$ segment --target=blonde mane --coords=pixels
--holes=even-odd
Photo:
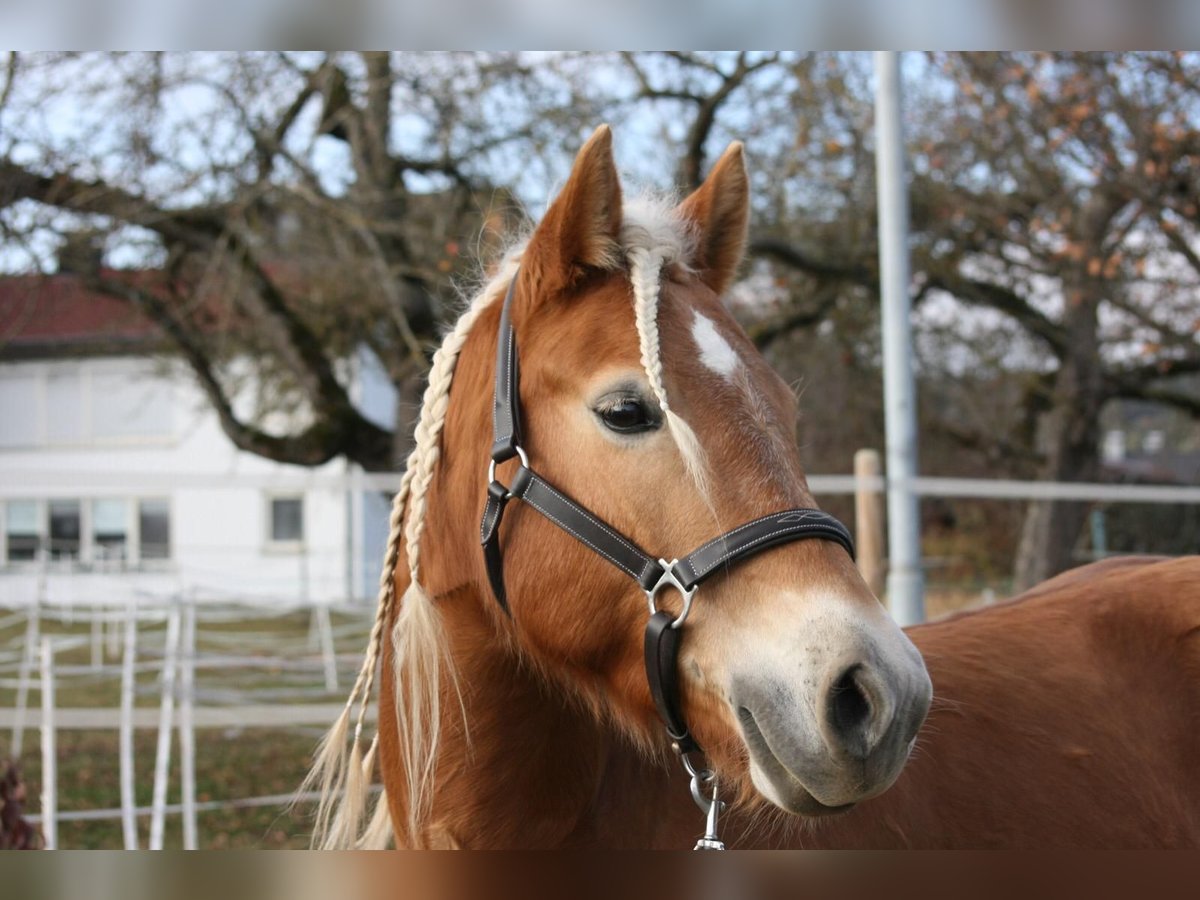
[[[300,792],[319,791],[311,846],[324,849],[383,849],[394,836],[385,792],[381,792],[367,815],[379,738],[377,733],[364,755],[361,739],[387,622],[396,606],[394,575],[403,534],[410,582],[399,604],[392,635],[396,685],[396,718],[407,786],[408,834],[413,840],[420,834],[431,804],[440,729],[442,682],[456,680],[437,606],[421,585],[420,550],[425,524],[426,498],[439,461],[450,391],[458,356],[480,314],[500,297],[518,269],[525,241],[512,248],[488,283],[476,294],[434,355],[415,436],[399,491],[394,498],[375,618],[363,662],[344,709],[322,741]],[[707,499],[704,453],[692,429],[669,405],[664,382],[658,326],[659,294],[664,265],[688,265],[693,251],[693,235],[667,199],[646,196],[625,204],[620,240],[631,280],[642,365],[690,476]]]

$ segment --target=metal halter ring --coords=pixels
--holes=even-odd
[[[516,454],[523,466],[528,469],[530,466],[528,457],[526,453],[520,445],[515,445]],[[488,483],[496,482],[496,476],[497,462],[494,458],[489,461],[488,476]],[[512,496],[510,491],[509,497]]]
[[[658,612],[656,604],[656,596],[662,588],[669,585],[675,588],[683,598],[683,606],[679,615],[671,624],[671,629],[677,629],[684,623],[690,612],[693,597],[698,587],[687,588],[675,573],[674,568],[678,562],[677,558],[669,562],[661,558],[657,561],[663,568],[663,572],[654,586],[644,591],[647,597],[650,614],[654,615]]]
[[[710,770],[705,769],[690,778],[690,791],[693,799],[697,806],[703,813],[707,814],[711,805],[716,802],[720,802],[716,797],[716,775]],[[711,796],[707,796],[704,791],[704,785],[710,785]]]
[[[690,753],[699,751],[682,752],[676,744],[675,748],[683,767],[691,779],[698,779],[703,782],[708,783],[715,777],[715,773],[706,766],[697,767],[690,759]]]

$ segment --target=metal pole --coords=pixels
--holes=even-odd
[[[876,159],[879,229],[886,442],[886,463],[889,549],[888,604],[895,619],[902,625],[915,624],[924,620],[923,579],[921,568],[918,499],[912,483],[917,473],[916,401],[912,360],[910,280],[908,250],[908,211],[904,144],[901,120],[900,60],[896,51],[876,51]]]
[[[54,649],[50,638],[44,636],[41,640],[41,707],[42,711],[41,734],[42,768],[41,825],[46,849],[52,850],[57,848],[57,787],[54,658]]]
[[[114,659],[119,655],[121,644],[121,620],[118,614],[116,606],[114,606],[106,627],[106,636],[105,659]]]
[[[169,612],[161,674],[161,693],[159,727],[152,795],[152,808],[149,839],[149,850],[163,850],[175,696],[175,686],[181,623],[180,608],[176,604]]]
[[[18,762],[22,754],[25,722],[32,671],[37,657],[40,631],[40,604],[35,602],[29,613],[22,658],[19,668],[14,720],[11,742],[11,757]]]
[[[103,636],[102,631],[105,617],[104,612],[105,608],[101,606],[98,610],[93,610],[93,618],[91,624],[91,666],[94,671],[99,671],[103,664]]]
[[[130,601],[125,622],[124,651],[122,666],[120,719],[119,724],[119,777],[124,845],[127,850],[138,850],[138,836],[134,782],[133,713],[134,709],[137,615],[136,601]]]
[[[181,789],[183,844],[185,850],[196,850],[198,845],[196,807],[195,760],[195,739],[193,715],[196,642],[196,612],[194,603],[186,599],[184,609],[183,632],[183,652],[180,675],[181,685],[179,719],[181,763]]]
[[[319,629],[319,636],[324,669],[326,690],[331,693],[338,692],[338,677],[335,647],[332,631],[330,614],[328,604],[323,602],[316,607],[316,612]]]
[[[1090,516],[1090,522],[1093,556],[1093,560],[1103,559],[1108,555],[1107,542],[1106,514],[1104,508],[1098,507],[1092,510]]]

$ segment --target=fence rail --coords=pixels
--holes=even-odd
[[[972,499],[1039,500],[1058,500],[1115,503],[1200,504],[1200,487],[1180,485],[1153,485],[1086,482],[1056,482],[940,477],[918,477],[911,482],[914,491],[921,496]],[[858,480],[853,475],[809,476],[810,487],[815,494],[852,494],[859,490],[883,492],[888,481],[881,477]]]
[[[194,804],[195,812],[207,812],[231,809],[247,809],[267,807],[285,808],[293,804],[314,803],[321,798],[320,792],[267,795],[236,799],[199,801]],[[114,820],[122,816],[122,808],[109,808],[60,812],[57,817],[59,822],[80,821],[99,821]],[[178,815],[185,811],[184,804],[168,804],[162,809],[166,815]],[[140,806],[132,809],[137,818],[151,816],[155,809],[151,806]],[[40,824],[43,818],[39,813],[23,817],[32,824]],[[375,784],[369,789],[370,795],[378,794],[383,788]]]
[[[395,492],[400,484],[400,474],[286,473],[218,473],[113,471],[103,472],[56,472],[8,470],[0,473],[0,495],[7,497],[69,497],[185,489],[243,487],[287,491],[301,491],[311,489]],[[1200,503],[1200,487],[1183,485],[1152,485],[1097,482],[1056,482],[921,476],[910,481],[914,491],[923,496],[1025,500],[1064,500],[1145,503]],[[884,476],[861,483],[853,474],[817,475],[808,476],[809,487],[818,495],[852,494],[859,488],[884,491],[888,483]]]
[[[19,757],[23,734],[30,728],[41,733],[41,813],[32,819],[40,824],[47,846],[57,846],[59,822],[119,819],[125,848],[139,847],[138,817],[149,815],[148,847],[162,849],[167,815],[182,815],[184,849],[198,847],[197,812],[289,804],[290,795],[196,801],[195,731],[209,729],[322,729],[339,716],[345,705],[330,700],[337,690],[338,663],[358,660],[336,650],[335,640],[365,637],[370,623],[362,608],[342,608],[353,619],[332,628],[328,608],[299,604],[292,611],[306,610],[312,615],[308,635],[281,638],[274,632],[280,611],[247,604],[234,608],[205,608],[188,595],[134,603],[91,607],[67,613],[36,603],[4,617],[8,648],[20,646],[20,656],[7,650],[6,669],[16,668],[18,677],[3,687],[17,690],[15,705],[0,710],[0,728],[11,730],[14,755]],[[111,809],[62,809],[56,735],[68,731],[116,731],[120,805]],[[103,682],[119,685],[119,707],[59,707],[55,689]],[[157,741],[147,774],[152,775],[152,803],[146,807],[135,806],[134,731],[157,731]],[[244,668],[276,670],[271,675],[288,674],[283,684],[196,685],[196,670],[215,675]],[[208,632],[198,637],[198,625],[261,620],[269,631]],[[181,803],[168,803],[169,774],[176,735],[179,751]],[[92,665],[75,663],[63,657],[90,647],[93,653]],[[125,635],[106,655],[102,629]],[[136,697],[151,694],[159,701],[154,707],[134,705]],[[29,704],[29,694],[39,692],[41,704]],[[153,685],[137,674],[156,672]],[[105,663],[105,655],[121,657],[116,665]]]
[[[266,728],[320,725],[330,725],[344,709],[344,703],[282,703],[227,706],[196,706],[192,713],[192,727],[199,729],[249,728]],[[53,726],[60,731],[83,730],[116,730],[121,722],[121,710],[117,708],[72,707],[55,709]],[[133,710],[129,720],[135,730],[158,730],[160,723],[159,708],[141,707]],[[39,709],[30,708],[23,718],[28,729],[42,728],[43,720]],[[0,708],[0,729],[12,729],[17,718],[16,710]],[[374,706],[367,715],[374,717]]]

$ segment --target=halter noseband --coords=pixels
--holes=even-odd
[[[717,799],[715,776],[710,770],[693,767],[689,754],[702,752],[687,726],[680,707],[677,666],[681,628],[690,613],[693,597],[702,582],[740,561],[779,544],[816,538],[838,543],[854,558],[854,545],[847,527],[826,512],[808,508],[790,509],[764,516],[716,537],[681,559],[666,560],[654,557],[534,472],[522,447],[518,351],[510,313],[518,280],[514,275],[504,300],[499,328],[493,410],[494,437],[480,537],[491,587],[502,609],[509,614],[499,535],[500,522],[509,500],[520,499],[637,582],[646,595],[650,614],[645,633],[645,665],[651,693],[674,749],[692,778],[692,794],[707,818],[706,833],[695,849],[724,849],[716,834],[717,814],[724,805]],[[684,603],[678,616],[656,607],[657,594],[669,585],[679,592]],[[521,463],[509,487],[496,480],[496,465],[517,457]],[[712,798],[703,796],[702,783],[712,783]]]

